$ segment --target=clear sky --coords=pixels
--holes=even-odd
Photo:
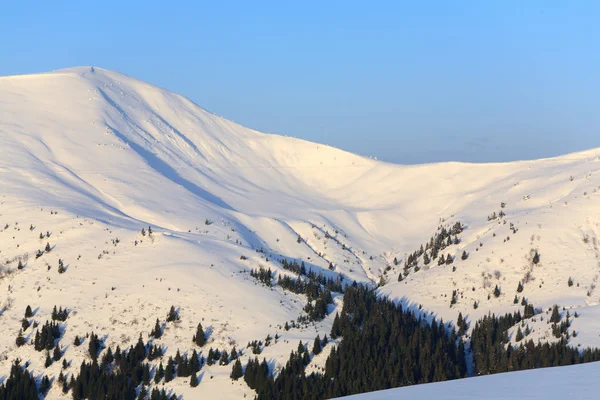
[[[0,75],[49,71],[70,66],[91,65],[116,70],[187,96],[206,109],[260,131],[296,136],[397,163],[414,163],[450,160],[473,161],[499,161],[545,157],[600,146],[600,1],[475,0],[471,1],[231,1],[54,1],[6,0],[0,8]]]

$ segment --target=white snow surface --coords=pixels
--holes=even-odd
[[[14,341],[27,304],[37,310],[33,320],[44,324],[54,305],[71,308],[62,343],[73,373],[86,356],[83,347],[72,347],[73,337],[93,331],[105,337],[107,345],[133,345],[141,332],[145,340],[157,317],[164,321],[171,304],[179,308],[182,322],[169,325],[159,342],[168,347],[167,355],[193,350],[191,338],[199,321],[211,332],[208,347],[245,348],[246,342],[280,334],[282,338],[262,354],[276,371],[298,344],[328,334],[335,310],[323,321],[307,328],[284,331],[280,326],[300,316],[307,298],[258,284],[247,272],[260,265],[288,275],[274,260],[285,256],[301,260],[317,272],[375,285],[384,277],[381,294],[446,321],[455,321],[460,311],[471,322],[490,312],[498,314],[523,308],[512,303],[516,295],[545,310],[543,316],[527,321],[533,340],[553,340],[545,311],[555,303],[580,317],[572,319],[572,346],[600,346],[600,292],[596,291],[600,272],[600,194],[600,148],[549,159],[493,164],[444,163],[408,166],[385,163],[307,141],[254,131],[208,112],[186,98],[119,73],[94,67],[77,67],[44,74],[0,77],[0,338],[0,378],[15,357],[31,361],[32,369],[42,374],[45,356],[28,345],[17,349]],[[448,225],[458,221],[466,225],[459,242],[443,251],[456,257],[452,267],[431,263],[397,283],[406,255],[424,245],[441,224]],[[229,366],[204,367],[199,387],[193,389],[180,377],[165,386],[186,398],[238,398],[254,393],[241,381],[231,384]],[[487,216],[501,210],[500,203],[506,202],[504,219],[488,221]],[[33,254],[49,242],[54,250],[36,260]],[[319,356],[308,368],[317,371],[326,357]],[[450,308],[451,291],[459,290],[459,302]],[[517,284],[530,274],[523,293],[516,293]],[[139,232],[150,225],[155,230],[151,239]],[[55,384],[47,399],[63,397]],[[57,274],[58,259],[63,259],[68,271]],[[531,264],[532,249],[541,255],[538,265]],[[503,294],[488,298],[497,284]],[[58,362],[47,373],[59,375]],[[39,234],[48,230],[51,236],[40,241]],[[17,260],[23,260],[24,269],[16,270]],[[470,254],[468,260],[460,260],[463,250]]]
[[[435,383],[412,386],[343,397],[348,400],[369,400],[408,399],[419,400],[424,399],[469,400],[485,399],[490,400],[501,400],[576,399],[580,400],[597,399],[600,388],[600,381],[596,378],[600,372],[600,362],[571,366],[548,368],[507,373]]]

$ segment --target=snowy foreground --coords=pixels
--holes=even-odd
[[[115,72],[89,67],[80,67],[44,74],[0,77],[0,383],[16,357],[30,361],[32,371],[43,372],[45,355],[28,345],[17,347],[15,342],[27,304],[34,308],[33,322],[45,323],[55,305],[71,309],[62,341],[66,358],[72,361],[69,373],[75,372],[86,356],[84,348],[70,346],[75,336],[95,332],[104,338],[106,345],[125,347],[134,344],[141,333],[145,341],[157,318],[164,320],[171,305],[179,309],[180,322],[167,325],[159,342],[167,349],[166,356],[193,351],[192,337],[200,321],[208,332],[208,347],[245,349],[249,341],[281,336],[261,353],[275,373],[298,345],[330,332],[333,317],[343,304],[337,295],[328,317],[307,327],[284,330],[283,325],[302,316],[307,297],[259,284],[248,272],[261,266],[272,269],[276,276],[292,275],[274,260],[294,259],[327,276],[381,286],[380,293],[426,315],[454,323],[460,311],[471,322],[487,314],[511,312],[522,309],[515,296],[543,310],[542,317],[527,322],[532,340],[553,341],[546,310],[555,304],[579,318],[572,318],[569,345],[600,347],[600,247],[600,148],[550,159],[496,164],[447,163],[409,166],[388,164],[303,140],[257,132],[207,112],[184,97]],[[203,367],[198,388],[192,388],[180,377],[165,385],[187,399],[206,397],[235,398],[255,395],[241,380],[232,384],[229,365]],[[458,242],[443,250],[453,258],[452,265],[423,264],[411,269],[401,283],[397,279],[409,254],[419,249],[439,228],[460,221],[466,228]],[[570,371],[596,371],[597,365],[522,373],[404,389],[400,393],[472,386],[501,384],[514,375],[530,382],[565,371],[563,382],[580,377]],[[307,366],[309,372],[321,368],[333,342]],[[53,250],[36,259],[35,253],[48,243]],[[47,399],[64,397],[58,388],[52,387]],[[59,375],[58,362],[45,371],[52,376]],[[66,272],[57,273],[59,259],[64,262]],[[32,342],[32,328],[24,333],[27,343]],[[151,237],[140,234],[150,226],[154,232]],[[523,292],[516,292],[519,282],[526,282]],[[452,291],[456,290],[456,304],[451,305]],[[508,332],[514,341],[517,326]]]
[[[423,400],[427,399],[466,400],[474,399],[501,400],[510,400],[517,399],[528,400],[591,399],[597,399],[600,388],[598,377],[600,373],[600,362],[581,365],[549,368],[508,373],[436,383],[412,386],[344,397],[349,400],[381,400],[402,399]]]

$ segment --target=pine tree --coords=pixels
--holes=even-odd
[[[194,348],[192,355],[190,359],[189,368],[192,373],[197,372],[199,371],[201,367],[198,355],[195,349]]]
[[[17,335],[16,341],[16,345],[19,347],[23,346],[25,343],[25,338],[23,337],[22,330],[19,330],[18,337]]]
[[[155,324],[155,326],[149,335],[157,339],[159,339],[162,335],[162,331],[160,323],[158,317]]]
[[[199,323],[197,327],[196,333],[193,337],[193,342],[197,344],[198,346],[203,347],[206,342],[205,332],[204,331],[201,323]]]
[[[335,339],[341,335],[341,324],[339,314],[337,312],[333,322],[331,331],[330,335],[332,339]]]
[[[523,333],[520,326],[519,325],[518,330],[515,339],[518,343],[519,342],[524,338]]]
[[[45,252],[48,253],[51,251],[51,248],[48,242],[45,247]]]
[[[496,285],[493,293],[495,297],[499,297],[501,293],[500,288]]]
[[[219,365],[228,365],[229,363],[229,356],[226,350],[221,353],[220,361],[219,359]]]
[[[48,377],[45,374],[40,383],[40,387],[39,389],[41,394],[46,395],[49,390],[51,386],[51,383]]]
[[[33,317],[33,313],[31,308],[30,305],[27,305],[25,312],[25,318],[29,318]]]
[[[191,376],[190,381],[190,386],[193,387],[197,387],[199,383],[198,380],[198,378],[195,371]]]
[[[160,362],[159,366],[155,374],[154,378],[154,382],[157,384],[158,384],[165,374],[165,371],[162,362]]]
[[[62,358],[62,353],[59,347],[59,345],[58,345],[54,348],[53,355],[53,360],[56,361],[60,360],[61,356]]]
[[[52,364],[52,360],[48,351],[46,353],[45,367],[47,368]]]
[[[540,256],[538,252],[536,251],[534,256],[532,260],[533,264],[537,265],[538,264],[540,260]]]
[[[561,319],[561,317],[557,305],[554,305],[552,311],[550,322],[555,323],[559,323]]]
[[[468,253],[467,255],[466,251],[463,251],[461,258],[463,261],[467,259],[468,257]]]
[[[169,313],[168,312],[167,322],[171,322],[175,321],[179,319],[179,317],[174,306],[171,306]]]
[[[462,312],[459,312],[456,325],[457,325],[457,328],[459,328],[459,332],[460,332],[460,328],[463,326],[464,320],[462,314]]]
[[[519,293],[521,293],[522,292],[524,288],[522,283],[521,280],[518,284],[517,291]]]
[[[174,360],[170,357],[167,363],[167,367],[165,369],[165,382],[169,382],[174,379],[175,375],[175,365]]]
[[[322,348],[321,347],[321,340],[319,335],[318,334],[314,341],[313,346],[313,354],[317,355],[321,353]]]
[[[232,369],[231,376],[230,374],[231,379],[236,380],[237,380],[243,376],[243,371],[241,362],[239,358],[234,362]]]

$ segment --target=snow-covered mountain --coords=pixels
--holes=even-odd
[[[300,329],[282,330],[283,325],[303,314],[306,297],[258,284],[247,272],[262,265],[280,275],[289,275],[275,259],[296,259],[325,276],[383,286],[379,290],[384,295],[452,322],[460,312],[471,322],[484,315],[517,310],[522,299],[545,310],[556,304],[574,314],[572,346],[600,346],[600,294],[596,287],[600,272],[599,225],[600,149],[548,159],[497,164],[447,163],[407,166],[384,163],[312,142],[254,131],[210,113],[184,97],[115,72],[89,67],[78,67],[50,73],[0,77],[0,263],[3,267],[1,280],[0,371],[8,371],[15,356],[30,360],[33,371],[43,371],[45,353],[14,345],[26,305],[38,308],[33,319],[43,324],[55,305],[71,308],[63,343],[72,343],[75,336],[93,331],[106,336],[106,344],[128,346],[151,330],[157,317],[164,319],[171,305],[177,307],[182,321],[168,326],[161,340],[170,355],[191,350],[191,338],[199,321],[208,329],[211,347],[245,348],[247,342],[278,334],[282,338],[262,352],[275,371],[298,345],[330,331],[334,310],[322,321]],[[239,398],[254,393],[241,381],[230,383],[231,366],[206,366],[197,389],[178,378],[166,385],[189,399],[218,393],[221,398]],[[422,254],[405,270],[406,259],[442,227],[459,221],[467,228],[442,253],[454,259],[450,264],[424,263]],[[553,340],[547,319],[530,322],[532,339]],[[85,350],[67,345],[65,352],[75,369],[85,357]],[[320,367],[327,355],[315,356],[308,369]],[[37,259],[34,254],[49,243],[53,250]],[[65,261],[66,273],[57,273],[58,259]],[[60,390],[54,387],[47,398],[60,398]],[[52,364],[47,372],[57,375],[61,366]],[[151,237],[140,233],[150,226],[154,232]],[[341,297],[334,298],[335,306],[341,308]]]

